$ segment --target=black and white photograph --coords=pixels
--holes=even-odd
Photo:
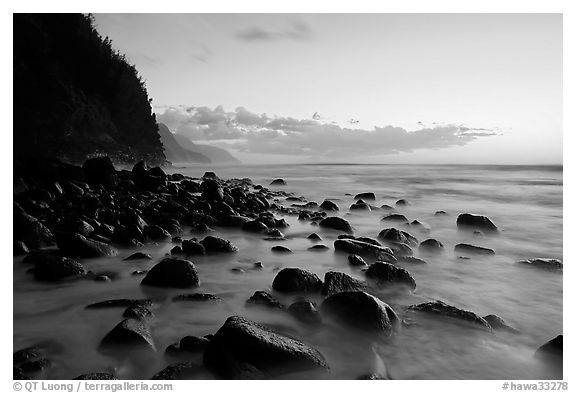
[[[12,296],[12,336],[6,331],[4,353],[12,341],[13,380],[8,388],[34,391],[85,389],[77,380],[355,380],[359,389],[391,389],[384,380],[499,381],[492,390],[569,390],[569,370],[564,365],[563,338],[571,303],[564,297],[563,30],[568,22],[560,12],[96,12],[87,3],[82,12],[12,12],[11,144],[5,142],[12,166],[12,222],[3,224],[6,239],[13,239],[12,280],[6,275],[7,300]]]

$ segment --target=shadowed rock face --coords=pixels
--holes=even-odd
[[[412,290],[416,289],[416,283],[414,279],[407,270],[393,265],[389,263],[379,262],[369,266],[366,272],[366,276],[370,283],[375,285],[380,288],[399,286],[405,286]]]
[[[344,273],[340,272],[327,272],[324,277],[324,283],[322,289],[322,295],[332,295],[339,292],[352,291],[365,289],[368,286],[364,283]]]
[[[474,214],[465,213],[459,215],[457,219],[457,227],[460,229],[478,229],[484,232],[491,232],[493,233],[498,231],[497,227],[488,217]]]
[[[422,303],[410,306],[408,309],[410,310],[422,312],[434,315],[442,316],[456,319],[470,323],[486,329],[491,330],[489,323],[483,318],[473,312],[460,309],[437,300],[437,301]]]
[[[319,351],[300,341],[284,336],[254,322],[238,316],[233,316],[228,318],[224,324],[216,333],[207,348],[204,355],[204,364],[223,377],[228,378],[257,378],[277,376],[291,372],[318,370],[328,370],[328,365]]]
[[[399,323],[399,319],[393,309],[385,303],[373,296],[362,291],[351,291],[349,292],[341,292],[333,295],[324,300],[320,307],[321,313],[328,315],[349,326],[390,336]]]
[[[555,363],[562,363],[563,359],[563,335],[558,335],[558,336],[539,347],[535,354],[537,358]]]
[[[348,221],[340,217],[328,217],[320,221],[319,225],[324,228],[332,229],[350,233],[354,232],[352,228]]]
[[[133,349],[142,349],[155,351],[155,346],[149,326],[145,322],[138,319],[125,319],[113,328],[102,340],[99,348],[104,351],[113,351]]]
[[[199,280],[197,271],[193,263],[187,260],[176,258],[165,258],[151,269],[144,278],[141,283],[142,285],[166,287],[181,288],[187,288],[194,287],[199,285]]]

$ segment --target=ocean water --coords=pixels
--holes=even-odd
[[[527,258],[542,257],[562,259],[562,167],[493,166],[342,165],[270,165],[225,167],[186,166],[170,170],[199,178],[207,170],[214,170],[221,178],[250,177],[257,184],[268,185],[273,178],[283,177],[289,185],[280,188],[319,203],[332,198],[340,207],[338,214],[346,218],[355,229],[355,235],[375,237],[383,229],[391,226],[380,221],[387,211],[349,212],[354,195],[361,192],[375,192],[377,199],[374,206],[393,205],[400,198],[410,201],[411,205],[395,208],[410,220],[417,219],[429,227],[429,233],[405,228],[420,240],[435,238],[445,245],[443,254],[420,256],[429,263],[422,265],[403,265],[415,278],[418,287],[413,294],[394,295],[373,292],[397,311],[407,324],[389,340],[330,324],[322,328],[309,328],[284,313],[244,305],[255,290],[270,290],[274,276],[282,267],[301,267],[316,273],[322,278],[327,271],[341,271],[363,280],[363,272],[348,265],[346,256],[333,252],[333,242],[337,234],[297,220],[296,216],[284,216],[291,226],[284,231],[287,241],[264,241],[262,236],[229,229],[217,229],[216,234],[233,241],[240,249],[234,255],[193,258],[200,275],[201,287],[189,291],[140,287],[141,276],[132,276],[131,271],[151,268],[171,249],[172,244],[148,245],[143,249],[154,257],[150,262],[122,262],[134,249],[121,249],[118,257],[81,261],[88,269],[118,272],[119,278],[109,283],[85,281],[59,284],[36,283],[18,258],[14,258],[14,350],[40,342],[48,344],[53,366],[42,377],[66,380],[86,372],[113,371],[121,378],[147,378],[176,360],[163,356],[165,347],[186,335],[203,335],[216,332],[229,315],[242,315],[309,343],[323,354],[332,369],[328,374],[302,373],[283,376],[287,378],[320,378],[353,379],[362,374],[385,371],[393,379],[525,379],[558,378],[559,374],[541,364],[533,355],[538,347],[562,332],[562,274],[519,266],[515,262]],[[121,359],[106,356],[97,351],[98,343],[121,319],[122,309],[85,310],[85,306],[94,302],[114,298],[139,298],[158,297],[167,299],[156,305],[151,325],[158,352],[155,356]],[[491,333],[467,327],[450,318],[435,318],[404,311],[404,306],[436,299],[483,315],[498,314],[522,334]],[[501,231],[497,236],[479,236],[456,230],[456,216],[464,212],[488,215]],[[461,241],[495,249],[497,256],[460,259],[452,248]],[[225,299],[221,304],[171,302],[173,294],[209,291]],[[305,236],[318,232],[331,250],[324,252],[307,251],[312,244]],[[289,247],[294,253],[286,255],[272,254],[271,247],[279,244]],[[254,261],[261,261],[265,269],[255,270],[250,267]],[[275,294],[283,302],[290,304],[292,297]],[[448,216],[434,216],[436,210],[445,210]],[[242,275],[231,270],[238,267],[246,270]],[[292,203],[281,198],[279,202],[288,206]],[[185,231],[183,238],[193,237]]]

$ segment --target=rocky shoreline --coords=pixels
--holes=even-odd
[[[30,267],[31,279],[46,282],[92,280],[105,282],[115,280],[114,272],[89,270],[80,260],[84,258],[106,258],[117,255],[119,249],[136,247],[152,243],[175,243],[169,254],[148,271],[134,270],[133,274],[142,276],[141,285],[163,288],[202,288],[202,279],[192,259],[200,256],[236,253],[238,247],[228,240],[211,234],[213,228],[226,227],[261,235],[264,239],[283,240],[282,230],[288,226],[282,215],[297,216],[299,220],[339,234],[333,245],[334,250],[347,256],[350,265],[364,273],[365,281],[358,280],[343,272],[326,272],[323,278],[304,269],[288,267],[278,271],[271,285],[274,292],[256,291],[245,305],[286,313],[305,325],[321,329],[329,323],[388,339],[408,327],[412,315],[420,314],[452,319],[464,328],[476,328],[491,334],[522,334],[497,315],[481,316],[439,301],[424,302],[406,307],[385,303],[377,295],[382,292],[415,292],[418,283],[404,266],[427,261],[412,256],[415,246],[424,254],[444,252],[443,243],[436,239],[419,240],[409,232],[418,228],[421,234],[427,231],[417,220],[410,222],[401,214],[386,214],[383,218],[384,229],[374,238],[354,236],[354,229],[346,219],[335,215],[342,208],[333,201],[312,202],[277,188],[288,185],[284,179],[274,179],[275,190],[254,183],[249,178],[223,180],[212,172],[206,172],[200,180],[179,174],[166,174],[160,167],[148,168],[144,162],[137,163],[131,170],[117,170],[108,157],[97,157],[77,166],[53,160],[37,161],[22,168],[14,176],[14,255],[24,255],[22,262]],[[156,346],[149,322],[154,317],[156,299],[111,299],[104,302],[85,305],[87,309],[116,307],[124,310],[116,326],[103,334],[98,351],[113,356],[134,356],[139,353],[150,353],[155,356],[169,355],[179,360],[153,375],[151,379],[183,379],[209,375],[216,378],[252,379],[279,378],[290,372],[316,370],[329,376],[330,365],[319,351],[299,339],[280,334],[269,327],[232,314],[217,332],[203,337],[185,336],[179,342],[164,349]],[[17,350],[14,354],[14,379],[34,378],[53,365],[42,345]],[[456,224],[459,229],[482,235],[497,235],[498,229],[489,218],[465,213],[457,217]],[[552,364],[562,362],[562,338],[561,334],[538,349],[536,357]],[[519,266],[562,272],[562,262],[554,259],[535,258],[519,262]],[[386,211],[389,206],[373,207],[374,193],[357,194],[350,210]],[[454,250],[463,255],[493,255],[497,251],[462,242]],[[173,301],[222,302],[217,296],[207,293],[177,295]],[[115,375],[94,369],[94,373],[72,377],[79,379],[116,379]],[[274,293],[292,295],[293,301],[287,305],[274,297]],[[323,244],[314,244],[309,251],[319,252],[331,249]],[[292,250],[276,244],[271,250],[289,255]],[[151,259],[148,254],[137,252],[125,259]],[[190,354],[202,355],[202,363],[189,361]],[[313,243],[322,240],[317,233],[310,233],[308,237]],[[390,375],[368,375],[369,379],[387,379]],[[293,203],[289,207],[276,203],[281,198]],[[308,298],[319,295],[323,301],[317,303]],[[410,201],[398,200],[397,206],[408,205]],[[255,262],[253,268],[261,268],[261,262]]]

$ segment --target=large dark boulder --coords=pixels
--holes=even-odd
[[[53,233],[37,219],[27,214],[20,212],[15,212],[13,215],[13,219],[14,239],[22,241],[29,247],[34,248],[38,248],[51,245],[53,242]]]
[[[295,293],[299,292],[303,293],[310,292],[319,292],[322,287],[322,282],[317,275],[306,270],[298,268],[284,268],[277,273],[272,285],[273,289],[279,292],[291,293]]]
[[[396,261],[392,251],[390,248],[372,244],[372,243],[365,242],[354,239],[338,239],[334,241],[334,246],[335,250],[349,253],[350,254],[356,254],[361,256],[379,261],[383,261],[392,262]]]
[[[376,198],[375,194],[372,192],[363,192],[365,193],[360,193],[355,196],[354,199],[359,200],[357,199],[368,200],[375,200]]]
[[[414,246],[418,244],[418,240],[413,236],[407,232],[393,228],[386,228],[381,231],[378,235],[378,239],[379,238],[386,242],[395,243],[401,243]]]
[[[366,277],[369,282],[379,288],[386,288],[396,286],[404,286],[412,290],[416,289],[416,283],[414,279],[407,270],[404,269],[385,262],[377,262],[369,266],[366,272]]]
[[[85,177],[87,182],[93,185],[101,185],[107,188],[113,188],[117,186],[119,181],[118,175],[110,158],[106,156],[107,157],[98,157],[89,159],[85,161],[82,167],[83,168]]]
[[[117,254],[117,250],[109,245],[108,244],[87,238],[77,233],[60,232],[56,234],[56,242],[61,253],[68,256],[84,258],[93,258],[107,256],[113,256]]]
[[[344,273],[340,272],[326,272],[324,277],[324,281],[322,289],[322,294],[328,296],[332,295],[336,293],[350,291],[362,290],[366,289],[367,285],[363,282],[356,279]]]
[[[193,263],[187,260],[183,259],[169,257],[164,259],[154,266],[150,270],[141,282],[141,285],[180,288],[187,288],[199,286],[199,279],[197,271]]]
[[[224,378],[242,378],[251,376],[259,378],[279,376],[290,372],[311,371],[315,369],[326,370],[328,367],[322,355],[317,350],[298,340],[284,336],[254,322],[238,316],[233,316],[228,318],[224,324],[216,333],[207,348],[204,355],[204,364]],[[245,371],[249,371],[248,376]]]
[[[34,277],[40,281],[50,281],[50,282],[79,277],[86,275],[86,271],[83,265],[71,259],[54,254],[42,253],[35,253],[28,255],[25,262],[34,262]]]
[[[495,251],[491,249],[473,245],[461,243],[459,244],[458,244],[454,247],[454,251],[459,253],[473,255],[473,254],[482,255],[495,255]]]
[[[272,186],[286,186],[287,184],[287,183],[284,179],[278,178],[276,179],[275,179],[269,184]]]
[[[377,298],[363,291],[354,291],[350,292],[341,292],[333,295],[324,300],[320,307],[321,313],[331,316],[344,323],[349,326],[361,329],[384,334],[386,336],[390,336],[395,328],[399,326],[400,320],[392,308],[388,305]]]
[[[322,210],[333,211],[338,211],[339,209],[338,205],[332,201],[328,200],[324,200],[320,206],[318,207]]]
[[[328,217],[323,219],[319,224],[321,227],[341,231],[352,234],[353,230],[349,222],[342,218],[334,216],[335,217]]]
[[[553,363],[563,363],[563,335],[558,335],[558,336],[539,347],[534,355],[539,359]]]
[[[104,351],[114,351],[132,349],[156,350],[149,326],[145,321],[137,319],[125,319],[114,327],[102,340],[99,348]]]
[[[200,242],[208,253],[230,253],[238,251],[238,247],[229,241],[225,239],[213,236],[207,236]]]
[[[486,216],[465,213],[459,215],[457,219],[457,227],[460,229],[476,229],[480,230],[484,232],[497,232],[498,230],[497,226]]]
[[[444,250],[444,248],[443,244],[439,241],[431,238],[432,239],[427,239],[421,242],[419,246],[419,250],[429,253],[438,253]]]
[[[436,301],[427,302],[414,305],[408,307],[409,310],[427,313],[428,314],[445,317],[452,318],[469,323],[479,327],[491,330],[490,324],[483,318],[473,312],[464,310],[445,303],[438,300]]]

